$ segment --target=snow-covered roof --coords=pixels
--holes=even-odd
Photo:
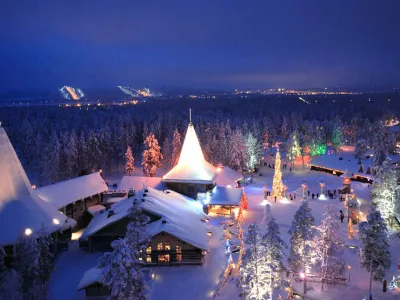
[[[50,204],[56,208],[59,209],[69,204],[85,198],[105,192],[108,189],[104,181],[99,172],[96,172],[91,174],[63,181],[50,185],[35,189],[36,194],[42,199]]]
[[[207,195],[207,197],[206,204],[213,205],[227,205],[238,206],[243,195],[243,189],[241,188],[230,188],[219,186],[215,186],[212,191],[212,195],[208,197]]]
[[[221,166],[216,169],[217,172],[215,180],[216,184],[222,186],[230,185],[234,185],[235,183],[243,178],[243,175],[229,167],[225,166]]]
[[[136,192],[144,188],[142,187],[151,187],[157,189],[164,189],[165,187],[164,183],[161,182],[161,177],[155,177],[135,176],[124,176],[118,186],[118,189],[122,190],[126,190],[128,192],[132,187]]]
[[[365,159],[361,160],[361,164],[358,164],[359,160],[354,157],[354,151],[344,151],[339,154],[341,155],[331,154],[333,155],[326,154],[318,156],[313,157],[308,164],[314,166],[326,168],[339,171],[343,173],[347,170],[351,174],[357,175],[369,178],[371,177],[371,174],[367,174],[368,169],[372,166],[373,158]],[[399,156],[395,155],[387,155],[392,159],[393,163],[397,162],[399,160]],[[360,167],[362,167],[362,172],[360,172]],[[340,156],[343,159],[339,160]]]
[[[94,267],[85,272],[78,285],[78,290],[80,290],[84,289],[89,286],[95,283],[99,282],[102,275],[104,269],[102,268],[100,268]]]
[[[216,168],[205,160],[200,144],[193,125],[190,122],[187,131],[180,155],[178,164],[165,175],[163,176],[162,181],[165,182],[180,182],[197,183],[212,184],[216,175]]]
[[[161,191],[148,187],[137,192],[135,196],[129,198],[121,201],[111,206],[114,214],[109,217],[107,211],[94,217],[80,238],[85,240],[103,228],[124,218],[127,217],[129,210],[132,206],[134,199],[138,199],[138,204],[145,210],[162,218],[147,225],[147,229],[152,236],[162,232],[166,232],[192,245],[201,249],[208,250],[207,227],[201,220],[206,216],[200,203],[190,198],[175,192],[169,190]],[[141,199],[145,199],[144,203]]]
[[[106,209],[106,207],[102,205],[96,205],[89,207],[87,210],[90,215],[94,216],[100,214],[100,213],[105,211]]]
[[[5,245],[14,244],[24,233],[26,229],[31,229],[34,235],[43,225],[47,231],[52,232],[59,230],[67,222],[67,217],[60,212],[55,208],[43,201],[36,195],[16,154],[12,146],[4,129],[0,127],[0,164],[1,168],[0,177],[0,244]]]

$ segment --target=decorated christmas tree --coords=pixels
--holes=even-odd
[[[134,170],[134,160],[131,148],[129,145],[125,154],[125,161],[126,159],[125,169],[129,176],[132,173],[130,172]]]
[[[281,159],[279,149],[278,150],[276,154],[275,167],[275,172],[273,178],[272,192],[272,196],[274,199],[275,195],[277,198],[281,198],[283,195],[283,188],[284,188],[282,180],[281,161]]]
[[[354,237],[354,233],[352,220],[353,219],[349,218],[348,223],[348,238],[351,239]]]
[[[247,197],[243,192],[243,196],[242,197],[240,207],[241,205],[241,209],[246,210],[248,209],[248,201]]]

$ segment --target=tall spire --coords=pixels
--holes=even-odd
[[[191,115],[191,108],[189,108],[189,124],[192,124]]]

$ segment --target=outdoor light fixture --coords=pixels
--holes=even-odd
[[[53,222],[55,225],[59,225],[59,220],[54,218],[53,221]]]
[[[29,228],[25,229],[25,232],[24,232],[26,236],[30,236],[32,234],[32,230]]]

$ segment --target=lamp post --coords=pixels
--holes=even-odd
[[[285,184],[283,187],[283,197],[286,198],[287,198],[287,192],[288,188]]]
[[[303,200],[307,199],[306,198],[306,191],[307,185],[305,184],[305,180],[304,182],[301,186],[303,191]]]
[[[320,186],[320,195],[323,195],[324,194],[324,190],[325,184],[321,179]]]
[[[348,280],[350,283],[350,275],[351,265],[348,265],[349,278]]]

